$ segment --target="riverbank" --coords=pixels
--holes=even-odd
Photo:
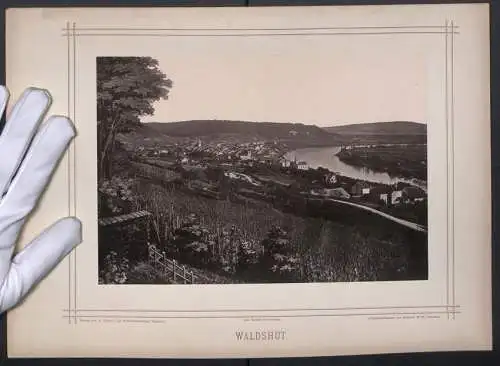
[[[347,164],[380,172],[386,173],[393,177],[402,176],[412,179],[427,180],[427,145],[378,145],[374,146],[352,147],[340,150],[336,155],[341,161]]]
[[[313,169],[324,168],[335,174],[356,180],[379,184],[390,185],[394,185],[400,183],[404,183],[412,185],[422,189],[427,192],[427,179],[410,178],[404,174],[399,175],[393,172],[390,174],[385,169],[375,170],[373,166],[360,162],[353,161],[351,162],[343,161],[338,155],[342,147],[334,146],[329,147],[313,148],[306,148],[288,151],[282,156],[287,160],[307,163],[307,167]],[[400,150],[405,146],[399,145]],[[424,149],[423,144],[420,149]],[[405,152],[401,150],[401,155]],[[391,145],[383,145],[388,147]]]

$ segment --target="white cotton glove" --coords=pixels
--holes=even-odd
[[[0,313],[7,311],[22,301],[29,291],[47,275],[72,249],[81,242],[81,222],[76,218],[68,217],[58,221],[42,233],[13,258],[15,245],[27,216],[32,211],[45,188],[54,170],[75,134],[72,123],[66,117],[52,116],[46,123],[41,124],[50,105],[51,99],[50,94],[43,89],[29,88],[24,93],[11,111],[0,137]],[[0,86],[0,118],[5,111],[9,95],[6,87]]]

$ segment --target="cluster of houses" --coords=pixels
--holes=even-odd
[[[225,143],[217,143],[204,146],[203,151],[211,154],[220,160],[248,162],[252,161],[259,162],[266,162],[267,160],[274,159],[278,156],[279,150],[276,145],[276,143],[267,143],[260,141],[256,142],[238,143],[233,144]]]
[[[238,143],[220,142],[204,143],[199,139],[195,139],[181,144],[178,143],[167,147],[147,147],[141,146],[135,149],[136,154],[145,158],[167,158],[183,165],[189,164],[190,165],[204,164],[216,161],[225,166],[235,166],[239,165],[252,166],[259,163],[269,165],[279,164],[282,168],[286,168],[292,170],[306,171],[310,168],[306,161],[289,160],[282,155],[282,149],[277,141],[269,142],[258,141],[236,144]]]
[[[398,190],[391,186],[387,187],[383,186],[372,187],[362,187],[360,197],[369,201],[375,201],[384,202],[385,205],[411,204],[424,201],[427,197],[426,192],[420,188],[415,186],[407,186]],[[358,194],[360,189],[356,186],[359,182],[353,188],[353,192]]]
[[[409,204],[421,202],[427,199],[427,193],[422,189],[418,187],[409,185],[398,189],[397,185],[390,186],[384,185],[371,184],[365,181],[357,181],[351,185],[347,183],[339,183],[336,174],[330,174],[325,177],[326,186],[336,186],[331,188],[323,188],[319,190],[315,189],[311,190],[310,194],[333,198],[350,199],[354,199],[369,202],[383,204],[388,206],[402,204]]]
[[[235,164],[240,163],[245,163],[250,164],[253,162],[267,163],[276,162],[280,154],[280,150],[276,143],[252,142],[238,144],[234,143],[212,143],[208,144],[204,143],[199,139],[181,144],[173,145],[167,148],[163,147],[143,148],[137,149],[136,153],[144,157],[167,158],[174,158],[178,163],[185,164],[191,164],[203,162],[208,162],[213,160]],[[305,169],[302,165],[300,169]]]
[[[382,144],[384,143],[379,143],[377,144],[361,144],[345,145],[341,145],[340,148],[340,152],[344,151],[353,150],[359,148],[373,148],[381,147],[402,146],[411,146],[415,144],[402,144],[388,143]]]
[[[283,157],[281,157],[279,161],[279,163],[283,168],[287,168],[299,170],[303,170],[305,171],[309,169],[309,165],[304,161],[297,161],[296,158],[294,160],[290,160]]]

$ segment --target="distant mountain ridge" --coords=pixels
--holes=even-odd
[[[354,124],[326,127],[325,130],[329,132],[344,135],[427,135],[427,124],[408,121],[390,121],[388,122],[377,122]]]
[[[421,123],[400,121],[392,122],[378,122],[327,127],[322,128],[315,125],[308,125],[300,123],[272,122],[259,122],[228,120],[189,120],[176,122],[154,122],[144,123],[133,132],[124,134],[121,138],[134,145],[139,143],[154,145],[196,138],[209,142],[224,142],[241,143],[258,140],[271,142],[276,140],[287,145],[291,148],[333,146],[344,144],[375,144],[398,143],[419,144],[427,142],[427,126]]]
[[[355,124],[328,127],[324,128],[328,132],[337,134],[346,144],[427,144],[427,124],[407,121],[391,121],[389,122],[378,122]]]

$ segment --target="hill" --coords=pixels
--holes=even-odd
[[[378,122],[346,125],[328,127],[324,129],[331,133],[354,135],[416,135],[425,135],[427,132],[427,125],[422,123],[398,121],[392,122]]]
[[[392,121],[390,122],[379,122],[356,124],[345,125],[328,127],[324,128],[327,132],[336,134],[351,142],[382,143],[426,143],[427,139],[427,125],[422,123],[402,121]]]
[[[128,149],[134,149],[138,147],[147,147],[160,146],[168,144],[173,144],[179,141],[179,138],[170,137],[164,134],[158,132],[158,131],[147,124],[141,124],[130,132],[122,133],[118,134],[117,138],[119,142],[123,143]]]
[[[341,140],[341,138],[338,134],[329,132],[314,125],[307,125],[299,123],[253,122],[247,121],[211,120],[191,120],[187,121],[164,123],[147,123],[147,126],[162,134],[175,138],[195,138],[208,139],[212,141],[223,140],[233,140],[242,141],[256,140],[271,141],[276,140],[298,146],[298,145],[311,146],[332,145]]]

